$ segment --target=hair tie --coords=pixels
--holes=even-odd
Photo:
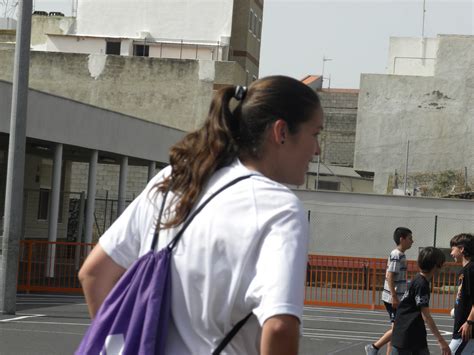
[[[235,89],[234,98],[239,101],[242,101],[245,97],[247,92],[247,88],[246,86],[242,86],[238,85]]]

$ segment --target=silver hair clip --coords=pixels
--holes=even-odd
[[[241,101],[245,98],[247,92],[247,88],[246,86],[242,86],[238,85],[235,90],[234,97],[236,100]]]

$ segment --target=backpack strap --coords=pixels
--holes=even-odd
[[[220,193],[238,182],[246,179],[254,175],[254,174],[249,175],[241,176],[233,180],[226,184],[215,192],[206,200],[197,207],[195,211],[194,210],[184,223],[182,227],[174,238],[170,242],[167,247],[171,250],[173,250],[178,242],[181,238],[184,232],[189,225],[196,216],[212,199]]]
[[[224,338],[218,346],[212,353],[212,355],[219,355],[221,352],[237,333],[242,327],[250,317],[253,313],[251,311],[246,317],[242,319],[236,324],[234,326],[231,330]]]
[[[165,207],[166,200],[171,187],[170,183],[163,197],[163,199],[159,213],[158,219],[153,238],[151,246],[151,250],[154,251],[157,243],[160,230],[161,221],[163,212]]]

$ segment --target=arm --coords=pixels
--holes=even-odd
[[[470,338],[471,339],[472,330],[472,326],[467,323],[467,321],[461,326],[462,327],[458,330],[460,331],[462,335],[462,339],[467,342]],[[469,314],[467,320],[471,321],[474,321],[474,305],[473,305]]]
[[[395,289],[395,285],[394,281],[395,273],[390,271],[387,271],[386,276],[387,281],[391,295],[392,299],[392,306],[393,308],[397,308],[400,301],[399,300]]]
[[[422,316],[425,322],[426,323],[433,334],[437,339],[443,355],[451,355],[451,352],[449,347],[447,343],[440,333],[434,321],[431,316],[429,311],[429,307],[421,307],[421,310]]]
[[[263,355],[294,355],[298,354],[299,330],[299,321],[295,316],[289,315],[277,315],[266,320],[262,328],[262,333],[260,349],[260,353]]]
[[[89,255],[85,261],[79,272],[79,277],[85,296],[91,318],[95,317],[96,313],[106,297],[115,284],[125,271],[126,270],[114,262],[105,252],[99,244],[98,244]]]

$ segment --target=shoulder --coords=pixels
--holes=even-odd
[[[395,249],[391,251],[390,256],[389,256],[391,261],[397,261],[402,259],[406,256],[401,251],[396,248]]]

